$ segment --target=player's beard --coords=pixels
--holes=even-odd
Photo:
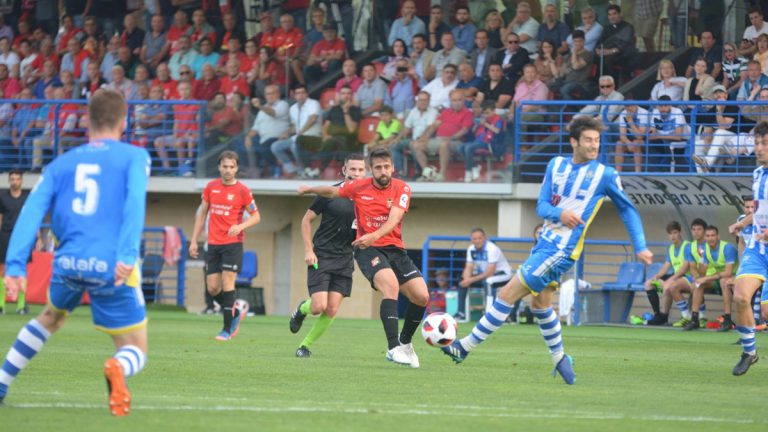
[[[383,188],[388,186],[390,183],[391,179],[389,176],[385,175],[381,175],[380,177],[374,177],[374,179],[379,186]]]

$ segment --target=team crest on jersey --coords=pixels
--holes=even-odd
[[[227,200],[231,201],[234,200],[235,195],[233,194],[227,194]]]
[[[390,198],[388,198],[387,201],[387,208],[391,208],[393,203],[393,200]]]
[[[371,261],[372,268],[373,267],[375,267],[379,265],[380,263],[380,257],[376,256]]]
[[[551,200],[551,205],[556,206],[561,202],[561,195],[555,194],[553,194]]]

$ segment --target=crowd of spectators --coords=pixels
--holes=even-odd
[[[244,171],[255,177],[318,177],[346,152],[385,146],[394,152],[398,175],[428,181],[446,179],[451,161],[463,161],[465,182],[480,180],[484,158],[502,159],[508,154],[516,112],[522,116],[522,136],[533,137],[534,125],[545,120],[549,110],[534,103],[551,99],[613,101],[625,99],[616,89],[627,77],[640,40],[648,50],[652,45],[662,1],[645,0],[634,3],[631,24],[623,17],[621,7],[603,2],[575,2],[564,17],[556,6],[516,0],[513,9],[501,12],[480,2],[448,2],[449,8],[420,1],[402,0],[394,7],[377,6],[374,20],[385,33],[386,55],[373,62],[358,65],[353,56],[351,1],[316,2],[293,0],[259,13],[259,32],[247,38],[242,17],[228,1],[202,2],[199,9],[183,9],[153,2],[136,11],[126,10],[121,23],[98,8],[89,9],[77,1],[51,2],[61,17],[58,21],[35,9],[18,14],[14,27],[0,20],[0,91],[5,99],[85,100],[99,88],[111,88],[138,102],[131,111],[132,142],[148,147],[155,157],[156,172],[191,176],[200,150],[211,151],[228,147],[241,153]],[[716,100],[723,89],[732,99],[756,99],[768,79],[768,29],[759,10],[749,12],[751,23],[740,44],[717,44],[718,32],[702,31],[700,45],[682,77],[668,61],[659,64],[659,82],[648,98],[676,101]],[[0,108],[0,127],[7,129],[0,144],[7,164],[39,170],[56,149],[54,131],[72,142],[58,146],[59,153],[83,138],[87,119],[80,104],[33,104],[31,110]],[[661,108],[585,106],[580,115],[602,115],[614,135],[617,161],[634,154],[636,167],[642,170],[641,134],[652,135],[656,141],[684,140],[685,131],[660,138],[662,128],[637,120],[636,112],[648,111],[650,122]],[[703,131],[694,156],[704,171],[718,155],[711,146],[725,147],[742,136],[744,121],[735,126],[724,123]],[[322,87],[336,92],[322,103],[308,96]],[[690,109],[683,112],[683,121],[691,125]],[[373,133],[361,143],[362,127]],[[719,109],[714,105],[711,117],[719,122]],[[599,64],[603,64],[603,77],[596,73]],[[672,43],[684,43],[673,33]],[[205,111],[196,101],[208,102]]]

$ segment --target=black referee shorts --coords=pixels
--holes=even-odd
[[[11,233],[7,232],[0,232],[0,263],[5,264]],[[31,251],[28,258],[27,263],[32,263],[32,256]]]
[[[208,245],[208,249],[205,256],[206,262],[206,275],[221,273],[223,271],[228,271],[236,273],[241,269],[243,257],[243,244],[239,242],[222,245]]]
[[[318,268],[316,269],[312,266],[308,266],[308,273],[307,277],[308,289],[310,295],[319,292],[337,292],[348,298],[351,294],[352,284],[352,275],[354,270],[353,258],[351,254],[343,256],[318,256]]]
[[[392,269],[396,276],[400,286],[412,279],[422,277],[421,273],[407,254],[405,250],[397,247],[388,247],[371,247],[364,249],[355,249],[354,255],[359,268],[364,275],[369,281],[374,289],[376,289],[373,282],[375,274],[382,269]]]

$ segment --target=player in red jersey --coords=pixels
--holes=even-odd
[[[406,182],[392,178],[393,166],[390,152],[385,149],[376,149],[369,154],[369,163],[373,177],[348,181],[339,186],[299,187],[299,195],[314,194],[329,198],[348,198],[354,202],[358,230],[356,239],[352,244],[355,248],[354,255],[360,269],[375,289],[381,292],[380,316],[388,343],[387,360],[417,368],[419,361],[411,342],[424,314],[429,297],[427,286],[421,273],[406,253],[401,235],[401,223],[410,203],[411,191]],[[397,300],[400,291],[411,301],[406,310],[403,328],[398,337],[398,325]]]
[[[198,258],[198,239],[203,229],[206,216],[209,216],[208,237],[208,249],[206,255],[206,270],[208,291],[223,308],[224,316],[224,325],[222,331],[216,336],[217,340],[229,340],[237,334],[240,323],[244,317],[234,308],[236,275],[242,264],[244,231],[260,222],[260,215],[249,189],[235,178],[238,168],[238,155],[231,151],[224,151],[219,156],[218,161],[221,178],[209,182],[203,192],[201,205],[196,217],[189,249],[190,256]],[[244,211],[249,212],[249,218],[243,222]]]

